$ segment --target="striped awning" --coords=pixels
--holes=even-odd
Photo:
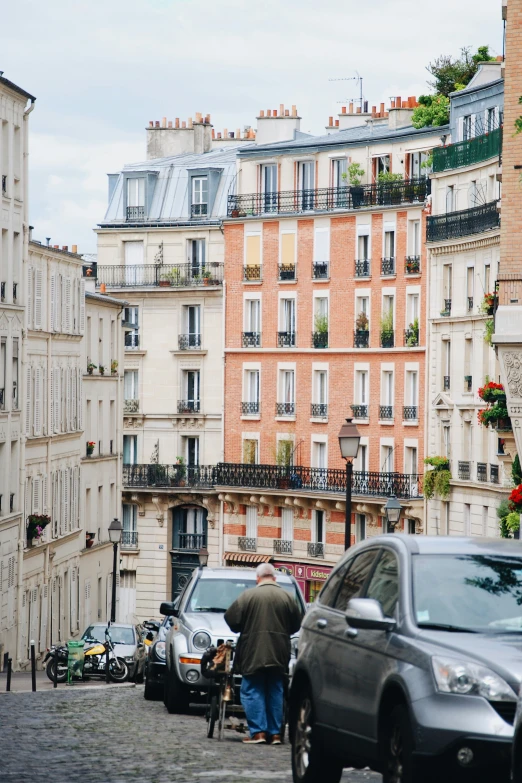
[[[255,563],[268,562],[273,560],[273,556],[248,552],[225,552],[224,557],[226,562],[249,563]]]

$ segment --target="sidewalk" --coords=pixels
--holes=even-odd
[[[118,684],[111,682],[108,686],[103,678],[92,678],[85,681],[75,681],[73,685],[68,685],[65,683],[59,683],[56,690],[90,689],[96,688],[117,689],[135,687],[135,684],[130,682]],[[32,691],[31,671],[25,671],[23,672],[13,672],[11,678],[11,693],[24,693]],[[44,671],[36,671],[36,692],[53,690],[53,684],[48,678]],[[0,674],[0,697],[6,693],[6,689],[7,675],[5,671]]]

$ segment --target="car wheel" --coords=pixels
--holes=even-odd
[[[382,761],[383,783],[415,783],[413,757],[414,744],[413,733],[406,705],[398,705],[392,711],[385,727],[382,742]]]
[[[189,695],[188,691],[178,680],[176,674],[167,670],[165,677],[165,691],[164,702],[169,714],[178,714],[188,711],[189,701]]]
[[[292,721],[291,730],[292,754],[292,773],[294,783],[315,783],[319,780],[323,783],[339,783],[343,769],[342,764],[325,751],[318,738],[314,738],[314,713],[311,693],[307,687],[298,692],[295,704],[295,716]]]
[[[147,679],[145,679],[144,696],[145,700],[150,700],[155,701],[161,699],[161,691],[158,685],[152,683]]]

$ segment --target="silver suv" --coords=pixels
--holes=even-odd
[[[242,592],[256,585],[256,573],[254,569],[234,568],[206,568],[195,569],[181,596],[173,603],[164,601],[159,609],[162,614],[173,616],[173,624],[166,637],[165,646],[167,672],[165,676],[164,703],[170,713],[185,712],[193,697],[207,692],[209,681],[201,674],[201,659],[205,650],[212,645],[216,646],[225,641],[237,639],[237,634],[232,633],[224,619],[224,613]],[[299,586],[293,577],[278,572],[277,583],[294,597],[304,613],[305,605]],[[297,650],[297,634],[292,641],[294,660]]]
[[[384,783],[418,783],[434,779],[438,781],[507,781],[517,699],[522,673],[522,549],[519,542],[473,538],[386,535],[368,540],[348,551],[327,580],[317,600],[303,620],[290,696],[290,724],[294,783],[338,783],[344,766],[369,767],[383,773]]]

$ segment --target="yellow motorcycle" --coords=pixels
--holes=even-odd
[[[109,655],[109,674],[112,680],[116,682],[124,682],[128,677],[129,673],[127,663],[121,658],[117,658],[108,627],[105,631],[105,641],[100,643],[97,639],[87,638],[85,640],[83,673],[84,677],[96,676],[105,678],[106,674],[105,668],[107,659],[107,652]]]

